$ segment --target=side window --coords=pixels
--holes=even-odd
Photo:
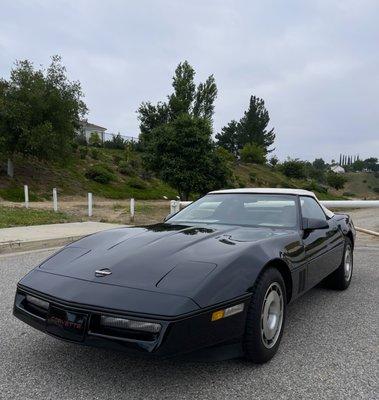
[[[302,217],[306,218],[321,219],[326,220],[326,217],[324,212],[320,206],[315,199],[311,198],[312,197],[301,196],[300,198]]]

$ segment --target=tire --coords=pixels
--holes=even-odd
[[[331,288],[337,290],[346,290],[349,286],[351,282],[353,271],[353,246],[351,241],[349,238],[345,238],[345,243],[343,255],[340,266],[327,278],[327,285]]]
[[[284,280],[278,269],[270,267],[261,274],[257,280],[253,288],[251,302],[247,313],[245,335],[243,344],[245,357],[252,362],[260,364],[269,361],[276,353],[280,343],[283,331],[285,321],[287,300],[286,297],[286,290]]]

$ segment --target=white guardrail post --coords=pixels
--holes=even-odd
[[[171,200],[170,203],[170,214],[173,214],[179,211],[182,204],[186,202],[183,202],[175,200]],[[189,204],[192,202],[188,202]]]
[[[54,212],[57,212],[58,210],[58,206],[57,189],[55,188],[53,188],[53,208]]]
[[[135,200],[136,199],[132,198],[130,200],[130,221],[133,222],[134,222],[135,214]]]
[[[93,198],[92,193],[89,192],[88,195],[88,216],[91,217],[92,217],[93,213]]]
[[[24,185],[24,192],[25,204],[25,208],[29,209],[29,200],[28,185]]]

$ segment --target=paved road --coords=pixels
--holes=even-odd
[[[377,337],[378,317],[377,307],[379,268],[379,245],[368,247],[358,246],[355,257],[355,273],[349,291],[335,292],[320,287],[315,288],[289,307],[287,325],[279,353],[271,362],[263,366],[255,366],[243,360],[202,363],[185,361],[156,361],[134,358],[108,350],[87,348],[68,344],[44,335],[15,319],[11,314],[13,298],[16,282],[40,260],[51,254],[46,251],[0,257],[0,399],[223,399],[378,399]]]

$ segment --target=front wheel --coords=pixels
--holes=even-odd
[[[263,272],[256,282],[253,288],[253,293],[247,315],[244,343],[244,349],[246,358],[256,363],[264,363],[271,359],[277,351],[283,333],[286,311],[286,292],[284,280],[280,272],[275,268],[269,268]]]
[[[351,240],[349,238],[345,238],[345,244],[344,251],[341,263],[337,269],[328,277],[327,281],[330,287],[337,290],[344,290],[348,288],[351,282],[353,270],[353,248]]]

